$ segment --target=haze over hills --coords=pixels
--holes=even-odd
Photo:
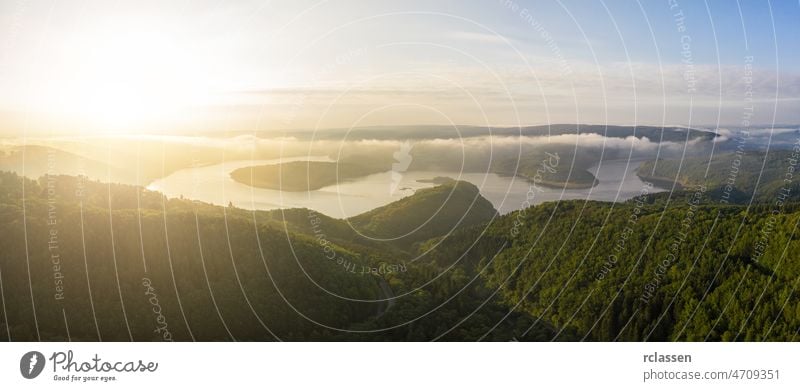
[[[453,138],[449,127],[359,128],[347,134],[348,141],[336,141],[336,130],[312,142],[303,138],[271,139],[237,136],[230,138],[119,138],[44,142],[40,145],[8,146],[0,161],[1,168],[18,172],[24,167],[29,179],[5,172],[0,181],[0,246],[5,249],[0,258],[4,295],[17,298],[3,309],[0,337],[15,340],[311,340],[520,340],[543,341],[793,340],[800,325],[796,303],[797,270],[793,229],[798,220],[796,181],[784,181],[798,158],[789,143],[768,152],[729,147],[740,140],[728,134],[681,128],[555,125],[548,127],[504,128],[463,128],[462,138]],[[339,220],[309,208],[256,210],[199,202],[188,197],[171,198],[135,185],[199,167],[218,167],[220,176],[248,188],[301,194],[358,181],[377,173],[427,172],[430,187],[411,191],[412,195]],[[642,179],[677,191],[654,194],[645,186],[639,196],[625,203],[566,200],[534,206],[521,201],[516,212],[500,215],[476,183],[447,179],[468,172],[522,180],[528,198],[545,188],[591,192],[599,183],[595,167],[614,160],[628,161]],[[240,168],[224,169],[228,161],[238,162]],[[156,299],[162,318],[152,316]],[[789,141],[790,131],[775,139]],[[88,177],[49,174],[82,173]],[[287,155],[301,160],[280,161]]]
[[[451,126],[435,125],[368,126],[341,129],[289,130],[280,132],[281,135],[303,139],[311,139],[345,141],[374,140],[403,140],[452,139],[492,136],[510,136],[543,137],[564,135],[593,134],[603,135],[607,137],[624,138],[628,137],[647,138],[654,141],[674,141],[679,142],[696,139],[710,140],[719,135],[712,131],[679,126],[635,126],[580,124],[553,124],[549,125],[521,126],[516,127],[506,126],[494,127],[467,125],[455,125]],[[275,132],[264,132],[265,136],[273,135]]]
[[[103,163],[72,153],[55,148],[37,145],[9,146],[0,151],[0,166],[3,170],[15,172],[30,178],[38,178],[49,173],[53,175],[64,174],[80,174],[96,178],[107,178],[111,173],[120,174],[118,170],[114,169]],[[129,181],[134,176],[131,172],[120,176],[127,176]]]
[[[599,181],[588,171],[600,161],[634,157],[638,159],[656,156],[672,156],[687,148],[691,154],[698,146],[709,145],[719,134],[707,131],[677,127],[582,125],[552,125],[517,128],[446,127],[438,126],[371,127],[342,130],[335,129],[310,133],[298,132],[286,134],[301,140],[313,139],[320,143],[339,141],[337,150],[328,156],[337,163],[316,162],[307,164],[295,162],[237,169],[231,176],[238,182],[257,187],[287,191],[309,191],[392,169],[394,148],[407,148],[407,171],[439,170],[457,172],[482,173],[491,172],[502,176],[517,177],[551,188],[586,189],[595,186]],[[541,170],[543,159],[561,163],[560,167]]]
[[[172,137],[122,135],[43,138],[18,141],[7,148],[9,156],[0,160],[0,169],[21,173],[21,155],[12,152],[23,146],[33,151],[26,161],[29,177],[35,178],[44,173],[48,151],[52,151],[59,174],[86,175],[94,179],[130,184],[145,185],[183,169],[242,160],[263,160],[307,156],[325,156],[340,163],[338,174],[342,180],[391,169],[394,153],[408,143],[409,171],[446,170],[462,172],[491,172],[530,179],[536,176],[535,167],[549,153],[558,153],[564,163],[575,163],[574,168],[563,167],[556,173],[544,172],[542,182],[557,187],[588,188],[596,183],[586,170],[600,160],[628,157],[633,149],[635,155],[652,156],[653,145],[665,144],[661,154],[667,155],[680,144],[709,142],[719,135],[707,131],[677,127],[583,125],[552,125],[508,128],[421,126],[369,127],[341,130],[329,129],[316,132],[294,131],[285,134],[229,132],[218,137],[198,136]],[[335,182],[336,171],[331,164],[315,163],[312,171],[298,163],[292,163],[280,170],[277,164],[257,169],[255,176],[241,170],[233,177],[249,185],[252,176],[257,187],[277,188],[279,171],[283,172],[284,190],[293,191],[316,189]],[[308,185],[291,183],[310,175],[312,180]]]

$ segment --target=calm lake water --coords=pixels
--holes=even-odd
[[[412,171],[394,175],[390,172],[375,174],[308,192],[290,192],[255,188],[234,181],[230,176],[231,171],[245,167],[294,161],[332,161],[326,157],[304,157],[269,160],[253,160],[233,161],[215,165],[180,170],[147,186],[149,190],[159,191],[170,197],[182,197],[222,205],[232,203],[238,207],[257,210],[304,207],[338,218],[353,216],[387,204],[413,194],[415,190],[435,186],[435,184],[418,182],[439,176],[455,178],[473,183],[480,188],[482,196],[489,200],[502,215],[524,206],[529,197],[530,183],[519,178],[498,176],[492,173],[464,173],[441,171]],[[536,191],[529,202],[534,205],[549,201],[577,199],[608,201],[623,201],[640,194],[644,184],[634,173],[640,162],[623,160],[619,161],[605,161],[589,170],[599,179],[599,184],[591,189],[545,189],[541,192]],[[665,191],[654,187],[651,192]]]

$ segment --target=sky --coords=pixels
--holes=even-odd
[[[522,1],[500,0],[470,1],[331,1],[200,0],[184,1],[12,0],[0,2],[0,133],[4,135],[136,132],[165,134],[335,128],[382,125],[447,124],[510,126],[556,123],[633,124],[726,127],[800,123],[800,22],[799,1]]]

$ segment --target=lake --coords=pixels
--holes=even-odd
[[[330,216],[340,218],[350,217],[387,204],[413,194],[415,190],[435,186],[435,184],[418,182],[440,176],[458,179],[470,182],[480,188],[482,196],[489,200],[502,215],[525,206],[529,197],[530,183],[520,178],[499,176],[492,173],[463,173],[443,171],[413,171],[393,174],[389,171],[363,177],[350,181],[307,192],[289,192],[251,187],[234,181],[230,176],[231,171],[245,167],[295,161],[332,161],[326,156],[303,157],[268,160],[250,160],[232,161],[214,165],[182,169],[147,186],[149,190],[162,192],[169,197],[182,197],[220,205],[227,205],[231,203],[237,207],[254,210],[265,210],[287,208],[309,208]],[[529,202],[534,205],[549,201],[580,199],[604,201],[623,201],[640,194],[644,184],[634,173],[640,161],[613,160],[604,161],[589,170],[600,180],[598,185],[589,189],[555,189],[543,188],[544,191],[535,191]],[[654,187],[651,192],[666,191]]]

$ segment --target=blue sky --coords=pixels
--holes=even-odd
[[[586,1],[519,1],[520,6],[530,9],[537,18],[559,41],[579,43],[571,54],[577,59],[591,60],[588,45],[592,45],[602,61],[627,61],[625,48],[631,61],[657,62],[659,54],[662,62],[680,62],[680,38],[682,34],[677,31],[675,16],[681,10],[685,16],[686,34],[691,36],[696,62],[711,64],[739,64],[745,54],[755,55],[763,66],[775,66],[779,58],[782,66],[798,70],[798,52],[792,45],[800,36],[800,29],[797,22],[800,18],[800,7],[795,1],[781,1],[769,3],[765,1],[678,1],[676,9],[667,1],[650,1],[614,0],[602,2]],[[514,15],[500,12],[495,23],[500,33],[518,37],[526,37],[526,25],[514,22]],[[477,8],[470,11],[474,15],[480,15],[481,9]],[[590,41],[584,39],[581,29]],[[775,52],[777,40],[778,59]]]
[[[795,1],[486,1],[337,1],[188,1],[184,2],[88,0],[79,4],[42,0],[0,3],[0,58],[0,131],[85,131],[198,132],[223,129],[254,130],[372,125],[443,124],[504,125],[562,123],[666,124],[744,126],[744,119],[759,124],[800,122],[799,2]]]

